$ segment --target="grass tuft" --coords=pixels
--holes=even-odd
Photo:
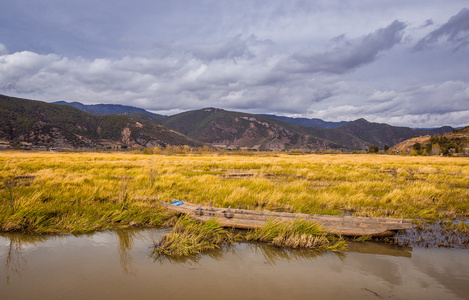
[[[466,224],[462,222],[461,222],[456,225],[454,225],[455,230],[462,233],[469,233],[469,225]]]
[[[266,222],[261,228],[250,231],[246,235],[246,241],[253,241],[266,242],[278,247],[302,248],[313,249],[319,251],[339,251],[346,250],[347,246],[344,239],[340,237],[329,236],[323,228],[318,224],[309,220],[297,219],[291,222],[284,222],[271,219]]]
[[[154,250],[152,254],[153,258],[158,258],[162,256],[176,257],[189,256],[208,250],[220,249],[221,245],[233,243],[233,237],[232,233],[224,229],[218,223],[215,218],[203,223],[195,220],[188,216],[185,216],[178,219],[170,232],[164,235],[159,242],[154,245]]]

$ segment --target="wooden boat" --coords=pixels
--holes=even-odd
[[[221,208],[202,206],[193,204],[174,199],[172,203],[159,201],[165,207],[171,210],[189,215],[198,220],[203,221],[207,221],[212,218],[216,218],[222,226],[245,229],[252,229],[261,227],[266,221],[273,218],[282,221],[291,221],[298,218],[311,220],[320,224],[328,233],[346,236],[392,236],[399,230],[412,228],[412,219],[381,218],[341,216],[318,215],[265,211],[247,210],[243,209]]]

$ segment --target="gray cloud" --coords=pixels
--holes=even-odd
[[[431,46],[435,44],[439,41],[444,40],[452,44],[455,50],[461,49],[469,44],[469,9],[463,8],[459,13],[451,17],[448,22],[444,24],[437,29],[433,31],[417,42],[413,49],[416,51],[420,51]]]
[[[297,52],[292,55],[280,65],[280,68],[293,72],[314,73],[320,72],[341,74],[355,69],[365,64],[373,62],[380,53],[391,48],[396,44],[400,42],[406,25],[402,22],[396,20],[385,28],[379,29],[374,32],[356,39],[348,39],[343,35],[338,37],[333,40],[335,44],[333,48],[325,52],[317,53],[316,51],[309,49]]]
[[[461,81],[449,81],[439,84],[425,85],[406,90],[397,91],[391,90],[383,91],[375,90],[368,98],[372,105],[369,105],[363,102],[355,102],[349,101],[345,104],[339,100],[334,103],[329,103],[316,108],[315,114],[323,118],[337,120],[345,119],[352,120],[360,118],[365,118],[370,121],[387,123],[395,125],[404,125],[409,126],[424,127],[423,124],[448,124],[451,119],[451,126],[462,126],[468,123],[463,117],[469,117],[469,86],[467,82]],[[349,89],[344,91],[349,97],[353,97],[353,91]],[[451,99],[451,102],[445,101],[445,99]],[[446,116],[446,121],[443,121]]]
[[[246,41],[241,39],[241,35],[236,37],[218,44],[212,45],[201,45],[195,46],[191,49],[193,54],[197,57],[203,60],[226,59],[234,59],[244,57],[251,57],[254,55],[249,50],[247,46]]]
[[[423,28],[433,25],[434,23],[432,19],[427,19],[423,25],[420,27]]]
[[[256,36],[252,35],[246,38],[245,38],[240,34],[232,38],[223,40],[222,42],[211,44],[196,45],[188,48],[187,52],[204,61],[231,59],[235,61],[240,58],[251,59],[256,56],[255,49],[257,47],[270,47],[275,45],[272,40],[259,40]]]
[[[461,81],[449,81],[438,84],[425,85],[401,93],[399,100],[403,103],[397,107],[405,109],[406,113],[415,115],[434,114],[439,115],[464,111],[469,111],[469,87],[467,82]],[[448,97],[452,101],[447,101]]]
[[[140,2],[141,6],[130,0],[76,1],[46,0],[42,1],[4,0],[6,9],[0,10],[0,94],[48,101],[63,100],[88,103],[115,103],[131,105],[166,114],[210,106],[247,112],[323,118],[329,120],[351,120],[363,117],[375,121],[423,127],[466,124],[469,117],[468,81],[465,66],[469,63],[468,46],[455,52],[448,47],[439,47],[434,51],[411,53],[409,41],[425,36],[433,26],[449,21],[433,34],[434,40],[428,37],[428,47],[444,40],[453,45],[464,43],[465,19],[451,17],[464,6],[463,0],[456,0],[441,5],[422,0],[408,1],[400,0],[378,5],[372,3],[329,1],[318,2],[273,0],[268,2],[249,0],[231,1],[177,1],[157,0]],[[405,24],[425,24],[418,27]]]

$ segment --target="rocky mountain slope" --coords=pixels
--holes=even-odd
[[[392,146],[413,137],[427,135],[437,135],[451,132],[454,128],[447,126],[436,129],[415,129],[407,127],[398,127],[380,123],[373,123],[363,119],[359,119],[337,128],[361,139],[367,143],[376,145],[380,148],[384,147],[384,145]]]
[[[265,150],[279,150],[302,149],[327,150],[333,149],[348,150],[356,149],[354,147],[366,148],[365,143],[350,135],[344,132],[335,132],[335,134],[313,134],[314,130],[262,116],[230,111],[214,108],[206,108],[199,110],[191,111],[171,116],[162,124],[167,127],[193,138],[220,148],[233,149],[241,148]],[[340,135],[342,138],[339,144],[329,138],[334,135]]]
[[[296,118],[266,114],[262,114],[259,116],[269,117],[267,118],[275,119],[294,124],[306,127],[312,127],[331,128],[335,128],[339,127],[348,123],[347,121],[335,122],[330,122],[326,121],[316,118]]]
[[[405,151],[407,153],[417,149],[426,150],[427,154],[431,154],[435,155],[440,154],[446,154],[451,153],[463,155],[469,155],[469,126],[467,127],[444,134],[431,136],[429,135],[412,138],[404,141],[391,147],[389,151],[397,152],[401,152]]]
[[[196,147],[203,146],[203,143],[196,141],[176,132],[151,122],[134,119],[126,116],[112,115],[96,116],[67,105],[60,105],[11,97],[0,95],[0,140],[11,145],[35,148],[51,147],[72,148],[97,148],[101,147],[112,148],[138,148],[158,146],[163,147],[170,145],[187,145]]]

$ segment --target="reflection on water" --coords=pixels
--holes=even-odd
[[[23,258],[21,250],[21,246],[18,242],[13,239],[10,239],[10,242],[7,255],[5,264],[6,268],[6,279],[8,283],[12,273],[21,276],[20,271],[25,269],[27,266],[27,261]]]
[[[279,248],[271,246],[267,244],[261,243],[252,243],[247,245],[253,252],[257,256],[262,256],[269,265],[274,265],[278,262],[282,262],[284,261],[288,262],[295,261],[302,262],[302,261],[314,259],[321,256],[328,255],[334,255],[340,259],[346,258],[346,252],[328,252],[324,251],[320,252],[311,250],[301,249],[297,249]]]
[[[348,244],[350,252],[355,252],[367,254],[376,254],[392,256],[403,257],[411,258],[412,256],[411,251],[412,253],[412,247],[405,247],[401,246],[382,243],[375,242],[369,241],[371,242],[360,243],[362,242],[349,242]]]
[[[189,257],[171,257],[162,255],[155,257],[153,257],[155,262],[159,262],[161,264],[167,263],[184,264],[199,264],[202,258],[203,259],[209,258],[217,261],[221,261],[225,259],[229,256],[237,256],[237,251],[236,253],[237,246],[242,245],[251,251],[253,255],[264,258],[265,262],[270,265],[276,265],[277,262],[286,261],[286,262],[295,261],[300,262],[304,260],[309,260],[326,255],[333,255],[341,259],[346,257],[346,253],[338,252],[320,252],[308,250],[279,248],[263,243],[239,243],[237,244],[224,246],[223,248],[204,252],[203,254],[194,255]]]
[[[154,262],[159,262],[161,266],[166,263],[175,264],[186,264],[190,265],[197,264],[203,259],[208,258],[218,261],[224,259],[224,254],[233,251],[233,245],[228,245],[224,247],[219,249],[207,251],[202,254],[198,254],[186,257],[180,257],[176,256],[174,257],[162,255],[154,256],[153,252],[149,254],[149,257],[153,259]]]
[[[9,241],[8,252],[5,262],[6,269],[8,270],[8,279],[11,273],[21,276],[21,270],[27,269],[27,263],[22,254],[22,248],[34,246],[52,239],[62,239],[70,238],[70,236],[52,235],[36,235],[18,234],[3,234],[1,236]],[[246,243],[246,246],[257,256],[262,256],[268,264],[275,265],[277,261],[300,261],[314,259],[326,255],[334,255],[342,260],[347,257],[347,252],[329,252],[300,249],[277,248],[264,243]],[[146,238],[141,229],[126,229],[106,232],[109,235],[115,234],[118,238],[117,247],[121,269],[124,274],[131,275],[135,275],[135,269],[130,251],[131,251],[135,240],[145,241]],[[353,252],[407,257],[411,257],[412,248],[373,242],[361,243],[349,242],[349,252]],[[195,264],[199,262],[202,257],[208,257],[215,260],[222,260],[226,254],[236,255],[236,247],[232,244],[219,249],[205,252],[205,253],[188,257],[174,257],[160,256],[154,259],[162,264],[166,262],[175,263],[184,263]],[[85,234],[81,235],[73,235],[76,237],[88,237],[92,239],[97,234]],[[152,230],[146,232],[153,241],[157,240]]]
[[[8,244],[8,248],[5,260],[5,267],[6,279],[7,283],[8,283],[12,275],[16,275],[21,278],[21,271],[27,269],[27,260],[23,256],[22,247],[26,245],[35,245],[38,243],[43,242],[52,237],[48,236],[30,235],[14,234],[10,234],[7,236]]]
[[[19,277],[21,277],[21,271],[27,269],[27,261],[23,255],[23,248],[26,247],[30,248],[38,245],[52,239],[61,239],[70,238],[70,236],[52,235],[33,235],[13,233],[0,235],[9,241],[8,252],[5,259],[6,275],[7,283],[12,275],[10,274],[15,274]],[[116,235],[118,239],[117,248],[120,260],[120,265],[123,273],[130,275],[135,275],[135,270],[132,259],[129,251],[131,251],[135,240],[138,239],[143,241],[145,239],[140,229],[129,229],[127,230],[120,230],[109,232]],[[83,234],[79,235],[72,235],[76,237],[88,237],[93,238],[94,234]]]
[[[132,250],[133,244],[135,239],[143,239],[143,235],[141,234],[139,230],[131,229],[129,230],[121,230],[115,231],[118,238],[118,251],[120,259],[120,263],[122,270],[125,274],[131,274],[129,275],[135,274],[135,267],[134,269],[132,258],[129,252]]]
[[[240,243],[187,258],[164,258],[155,260],[149,257],[153,245],[164,232],[160,230],[150,229],[100,232],[92,235],[70,235],[60,236],[9,234],[0,235],[0,289],[3,299],[48,299],[53,298],[80,299],[120,299],[137,298],[202,299],[213,298],[238,299],[282,299],[305,298],[332,299],[364,299],[368,298],[413,299],[466,299],[469,292],[468,283],[469,254],[468,250],[410,248],[371,242],[349,244],[350,251],[339,253],[284,249],[256,243]]]

